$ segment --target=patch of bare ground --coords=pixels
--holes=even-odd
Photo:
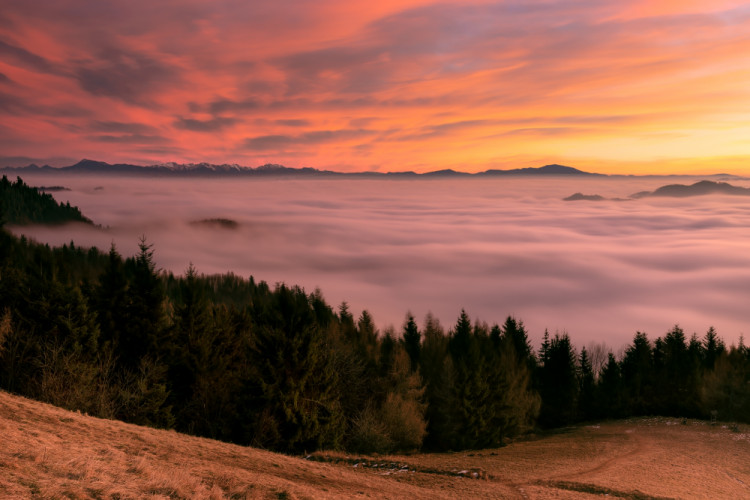
[[[517,441],[499,449],[450,453],[365,457],[336,452],[316,453],[304,459],[184,435],[89,417],[0,392],[0,498],[93,498],[97,499],[174,498],[220,499],[225,498],[299,499],[336,498],[553,498],[560,499],[599,498],[653,499],[674,498],[750,498],[750,435],[749,428],[663,418],[644,418],[581,426]]]
[[[251,498],[272,499],[362,498],[504,498],[503,491],[483,481],[470,481],[457,477],[418,482],[393,481],[391,477],[365,473],[352,467],[343,467],[185,435],[90,417],[19,397],[0,392],[0,498],[65,498],[132,499],[148,498],[193,499]]]
[[[684,498],[727,499],[750,498],[750,429],[746,426],[720,424],[713,426],[704,421],[663,418],[641,418],[573,427],[550,434],[517,441],[499,449],[463,452],[378,457],[378,462],[425,472],[416,474],[390,473],[394,480],[424,485],[437,484],[442,480],[455,476],[457,471],[481,470],[486,478],[485,482],[503,489],[506,498],[602,498],[649,499]],[[339,460],[339,464],[350,467],[362,458],[352,457],[347,460]],[[369,474],[383,474],[383,468],[366,468]]]

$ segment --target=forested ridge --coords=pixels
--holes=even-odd
[[[367,310],[356,318],[344,303],[334,309],[319,292],[278,283],[274,286],[230,274],[205,276],[190,267],[181,277],[156,269],[153,249],[144,238],[136,255],[124,258],[114,246],[107,252],[70,245],[54,248],[14,236],[0,228],[0,388],[89,414],[276,450],[295,453],[323,448],[342,448],[365,453],[415,449],[440,450],[492,447],[536,427],[551,428],[587,420],[654,414],[750,422],[750,351],[742,343],[727,347],[714,330],[689,337],[677,326],[655,340],[638,331],[620,359],[610,352],[600,364],[594,358],[603,354],[575,348],[568,334],[546,334],[538,350],[531,345],[523,321],[509,316],[501,325],[473,321],[464,310],[448,329],[429,314],[421,325],[409,314],[400,328],[379,331]]]
[[[60,224],[68,222],[80,222],[91,224],[91,220],[83,216],[79,209],[66,202],[65,204],[56,202],[50,194],[41,192],[36,188],[26,185],[19,176],[15,182],[10,181],[4,174],[0,182],[0,211],[4,217],[4,222],[10,224]]]

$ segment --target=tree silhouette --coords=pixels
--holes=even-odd
[[[404,347],[409,357],[411,370],[412,372],[417,371],[420,361],[421,339],[421,335],[419,331],[413,315],[409,313],[403,328],[403,335],[402,339]]]

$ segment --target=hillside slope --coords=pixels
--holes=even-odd
[[[431,486],[397,482],[350,467],[343,467],[185,435],[86,416],[0,391],[0,498],[217,498],[397,498],[426,499],[464,497],[484,497],[503,492],[485,482],[452,477],[453,486],[441,491],[434,490]]]
[[[316,453],[314,461],[82,415],[0,391],[0,498],[287,498],[605,498],[750,498],[750,435],[746,426],[710,425],[705,422],[655,418],[633,419],[572,428],[541,438],[520,441],[500,449],[471,452],[352,459],[340,453]],[[458,471],[480,471],[487,480],[474,480],[456,475]]]

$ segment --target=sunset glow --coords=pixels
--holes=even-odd
[[[750,173],[750,7],[741,1],[522,1],[445,3],[432,1],[348,2],[337,0],[253,2],[231,1],[11,1],[0,12],[0,164],[15,166],[36,162],[60,167],[88,157],[113,163],[206,162],[254,166],[270,163],[344,171],[428,171],[446,168],[469,171],[560,163],[599,173]]]

